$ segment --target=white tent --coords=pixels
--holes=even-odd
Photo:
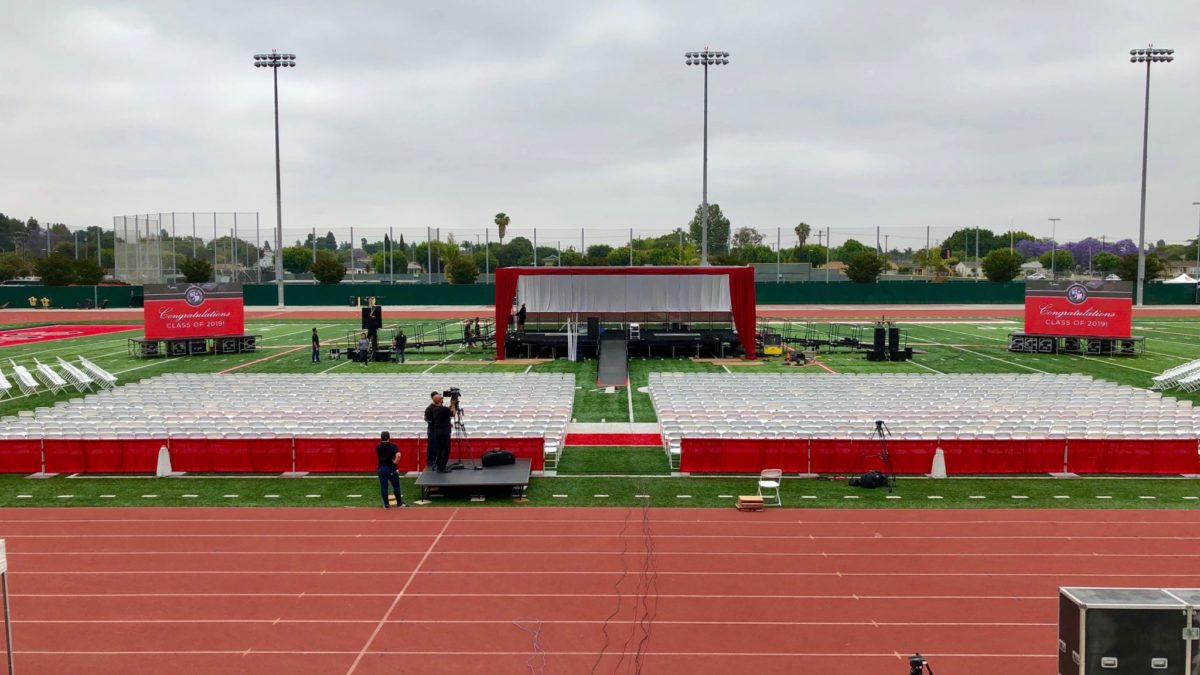
[[[1196,279],[1184,273],[1175,278],[1163,281],[1164,284],[1193,284],[1198,283]]]

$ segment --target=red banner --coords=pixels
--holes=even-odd
[[[242,291],[240,285],[204,283],[185,286],[146,286],[144,305],[145,338],[154,339],[217,336],[239,336],[244,334],[244,315]]]
[[[1132,328],[1132,296],[1129,282],[1032,282],[1027,282],[1025,305],[1025,333],[1032,335],[1054,335],[1121,338],[1130,337]]]

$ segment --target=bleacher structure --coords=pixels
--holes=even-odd
[[[11,471],[14,460],[30,463],[31,441],[44,453],[44,468],[32,471],[153,471],[158,447],[168,445],[176,471],[358,471],[374,469],[374,446],[382,430],[388,430],[405,455],[406,469],[414,470],[424,463],[426,428],[422,414],[433,392],[455,387],[461,389],[466,452],[478,455],[488,448],[501,447],[532,459],[534,469],[555,468],[572,407],[575,386],[573,374],[466,373],[446,374],[184,374],[176,372],[0,419],[0,465]]]
[[[992,473],[1103,471],[1130,473],[1200,473],[1200,411],[1188,401],[1079,374],[992,374],[988,375],[844,374],[803,377],[787,374],[663,373],[650,374],[650,391],[672,467],[685,471],[757,472],[775,460],[798,472],[838,470],[853,471],[870,463],[863,460],[878,452],[878,442],[871,439],[876,419],[885,421],[892,435],[889,440],[897,466],[915,473],[927,473],[934,449],[944,447],[951,472]]]

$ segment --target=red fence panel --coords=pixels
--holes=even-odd
[[[1068,466],[1070,471],[1078,473],[1130,473],[1163,474],[1200,473],[1200,455],[1196,439],[1071,439],[1069,443]]]
[[[815,473],[861,473],[870,468],[879,468],[874,464],[869,464],[861,454],[861,450],[852,439],[814,439],[810,442],[812,470]]]
[[[0,440],[0,473],[33,473],[42,471],[41,460],[41,441],[37,439],[25,439],[15,440]]]
[[[928,474],[932,467],[932,463],[937,445],[937,440],[910,440],[888,439],[888,449],[894,471],[899,474]],[[871,459],[872,468],[878,468],[883,463],[877,457],[880,452],[879,440],[860,441],[856,443],[870,454],[875,454],[876,458]]]
[[[339,446],[338,439],[303,438],[299,437],[295,439],[295,462],[297,471],[314,472],[337,472],[337,461]]]
[[[82,443],[76,440],[56,439],[45,439],[43,445],[45,456],[45,471],[53,473],[74,473],[86,471],[85,453]]]

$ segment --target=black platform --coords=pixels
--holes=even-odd
[[[443,493],[453,491],[468,491],[473,488],[480,489],[511,487],[517,497],[523,497],[528,485],[531,472],[531,460],[526,458],[517,458],[514,465],[488,467],[476,469],[480,461],[468,459],[462,461],[465,468],[445,473],[438,473],[435,469],[428,468],[421,472],[415,484],[421,488],[423,499],[427,499],[432,492]]]
[[[1145,349],[1145,336],[1133,336],[1117,338],[1109,337],[1034,334],[1019,332],[1009,334],[1008,352],[1106,356],[1137,356],[1143,354]]]
[[[128,352],[130,356],[143,358],[165,356],[173,357],[218,354],[230,354],[255,352],[262,335],[244,334],[235,336],[210,336],[167,338],[129,338],[128,343]]]

